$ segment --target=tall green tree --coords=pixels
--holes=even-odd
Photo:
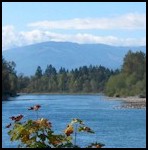
[[[42,77],[42,70],[40,66],[38,66],[36,71],[35,74],[35,75],[38,79]]]
[[[11,62],[7,62],[3,57],[2,60],[2,95],[6,95],[9,96],[16,95],[17,87],[17,77],[15,69],[16,65],[13,61]]]
[[[146,57],[145,53],[141,52],[142,51],[132,52],[130,49],[129,51],[125,56],[123,60],[123,64],[121,69],[121,73],[120,71],[119,74],[110,77],[106,85],[106,89],[105,91],[107,95],[111,96],[118,95],[123,96],[127,96],[142,95],[144,98],[146,95],[146,74]]]

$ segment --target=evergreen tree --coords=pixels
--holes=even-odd
[[[38,79],[42,77],[42,70],[40,66],[38,66],[36,71],[35,74],[35,75],[37,78]]]

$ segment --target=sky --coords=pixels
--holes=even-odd
[[[146,46],[146,2],[2,2],[2,50],[6,50],[10,48],[38,43],[48,41],[66,41],[78,43],[82,44],[85,43],[100,43],[117,46]]]

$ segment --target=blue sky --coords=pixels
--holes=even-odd
[[[3,43],[3,49],[10,48],[14,46],[21,46],[46,41],[68,41],[82,43],[101,43],[115,45],[145,45],[146,33],[146,2],[2,2],[2,25],[3,31],[2,35]]]

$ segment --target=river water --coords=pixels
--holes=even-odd
[[[119,109],[119,108],[123,101],[111,100],[107,100],[106,96],[100,95],[49,95],[43,94],[45,95],[23,95],[13,98],[11,98],[7,101],[2,101],[2,148],[16,148],[18,143],[14,142],[10,142],[10,139],[7,133],[9,129],[4,127],[12,121],[8,118],[13,115],[23,114],[24,116],[23,120],[32,119],[36,119],[36,113],[32,111],[27,110],[27,108],[34,105],[38,104],[42,105],[39,111],[39,117],[43,117],[48,119],[52,122],[53,130],[57,133],[61,133],[66,127],[69,122],[74,118],[78,118],[84,121],[85,124],[90,127],[95,131],[95,134],[91,134],[79,133],[77,137],[77,144],[84,147],[90,143],[98,141],[99,142],[104,143],[106,148],[146,148],[146,109]]]

